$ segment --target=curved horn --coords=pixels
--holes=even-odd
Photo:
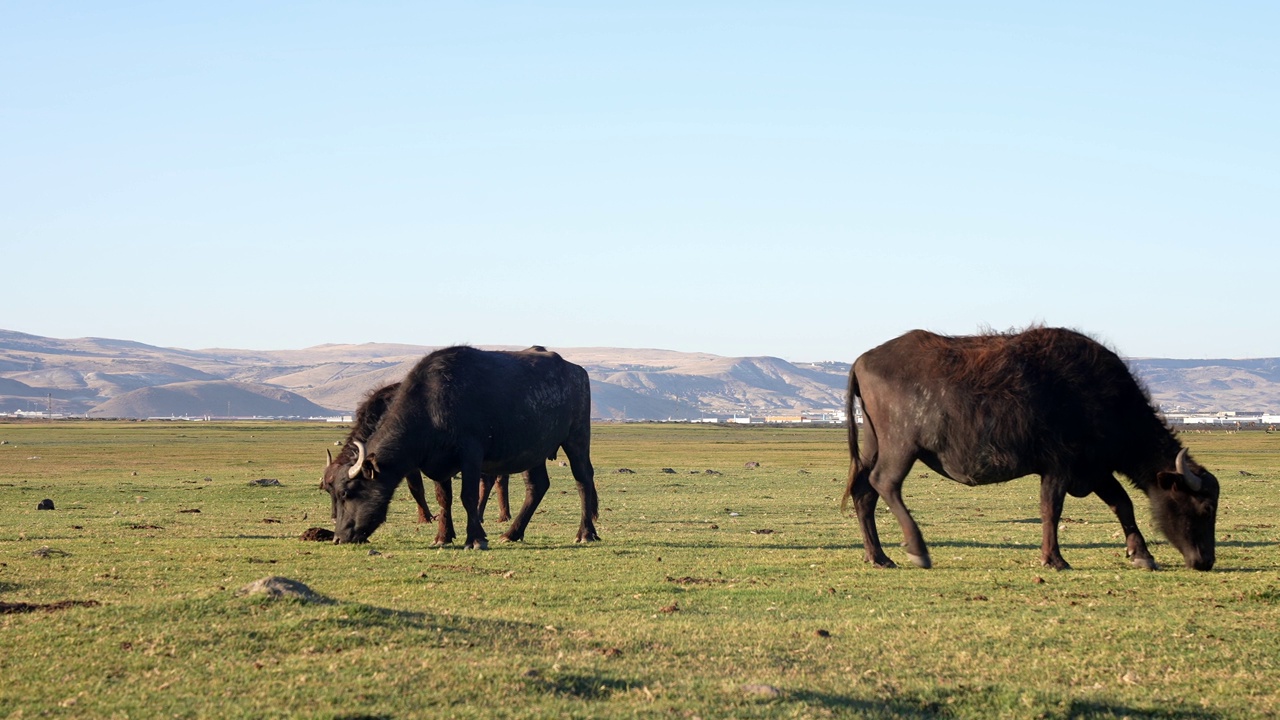
[[[1192,491],[1199,492],[1202,487],[1202,479],[1189,469],[1186,464],[1186,459],[1188,455],[1188,450],[1183,448],[1176,457],[1175,462],[1175,469],[1178,474],[1182,475],[1188,486]]]
[[[364,443],[360,441],[352,441],[356,447],[358,452],[358,456],[354,464],[348,471],[348,479],[355,479],[361,471],[366,457],[366,452]]]
[[[333,463],[333,458],[330,450],[326,448],[327,463],[326,468]]]

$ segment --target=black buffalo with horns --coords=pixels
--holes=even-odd
[[[399,387],[397,382],[370,391],[356,409],[352,428],[344,442],[343,447],[336,458],[326,449],[327,460],[320,487],[326,491],[358,458],[358,446],[366,442],[376,429]],[[452,481],[434,482],[439,511],[436,517],[438,528],[434,545],[446,545],[456,537],[451,515],[452,497]],[[499,522],[510,520],[508,497],[508,475],[495,476],[481,474],[479,509],[482,516],[491,491],[496,490],[499,504]],[[434,520],[425,497],[422,476],[417,468],[412,468],[404,477],[417,506],[419,523],[428,523]],[[337,503],[335,498],[332,505],[335,521],[337,516]]]
[[[1067,329],[1034,328],[1018,333],[947,337],[916,329],[862,354],[850,370],[848,399],[850,468],[844,502],[852,498],[869,562],[882,567],[895,566],[882,549],[873,516],[878,499],[884,499],[903,530],[908,557],[921,568],[932,566],[921,532],[902,500],[902,485],[916,459],[943,476],[971,486],[1003,482],[1029,474],[1041,475],[1042,563],[1059,570],[1070,568],[1060,553],[1057,533],[1066,494],[1083,497],[1093,492],[1113,510],[1125,532],[1128,557],[1136,567],[1157,567],[1136,524],[1132,502],[1113,473],[1120,472],[1148,496],[1156,525],[1183,556],[1186,566],[1209,571],[1215,562],[1215,526],[1220,487],[1217,478],[1192,460],[1119,356],[1092,339]],[[866,430],[861,450],[854,415],[854,398],[861,398]]]
[[[590,384],[585,370],[538,346],[520,352],[486,351],[459,345],[436,351],[423,358],[404,378],[372,434],[365,442],[353,441],[357,454],[326,476],[326,488],[333,498],[336,543],[365,542],[385,519],[390,500],[400,479],[416,469],[439,484],[447,484],[456,473],[461,473],[461,502],[467,513],[466,548],[487,548],[487,538],[481,523],[479,500],[481,474],[502,475],[525,471],[526,491],[523,505],[502,539],[516,541],[523,539],[527,525],[550,485],[545,462],[564,449],[581,497],[582,514],[577,541],[599,540],[594,524],[598,514],[598,500],[590,456]]]

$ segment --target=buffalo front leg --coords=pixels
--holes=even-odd
[[[524,474],[526,486],[526,492],[523,504],[508,530],[500,538],[505,541],[514,542],[523,540],[526,528],[542,499],[548,490],[550,482],[545,462],[527,470]]]
[[[470,464],[463,466],[461,482],[461,501],[467,516],[467,528],[464,549],[477,549],[484,550],[488,548],[487,537],[483,529],[479,505],[480,471],[475,465]]]
[[[1057,570],[1070,570],[1070,566],[1061,555],[1058,537],[1058,528],[1061,518],[1066,492],[1064,483],[1049,476],[1042,476],[1041,487],[1040,508],[1042,524],[1042,564]]]
[[[419,472],[415,470],[406,475],[406,480],[411,494],[417,505],[419,523],[428,523],[433,520],[433,516],[429,509],[425,496],[422,476]]]
[[[452,478],[435,481],[435,492],[438,505],[437,522],[437,534],[433,546],[441,546],[449,544],[456,538],[456,534],[452,518]]]
[[[1121,524],[1126,540],[1126,556],[1135,567],[1152,570],[1157,569],[1157,565],[1148,549],[1144,539],[1137,527],[1132,502],[1123,487],[1113,475],[1109,474],[1098,480],[1094,489],[1095,494],[1109,506]]]

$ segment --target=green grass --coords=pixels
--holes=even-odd
[[[838,512],[847,464],[843,430],[649,425],[597,426],[593,451],[601,497],[600,544],[574,545],[579,503],[568,468],[552,464],[552,488],[522,544],[495,544],[490,552],[430,548],[433,529],[414,523],[413,504],[403,487],[370,546],[338,546],[297,540],[303,529],[330,525],[328,497],[316,488],[325,453],[346,429],[316,424],[90,423],[0,424],[0,559],[0,603],[94,600],[98,605],[0,616],[0,717],[1022,717],[1241,718],[1280,715],[1280,436],[1261,433],[1185,435],[1184,440],[1223,483],[1217,569],[1203,574],[1182,568],[1178,553],[1155,532],[1137,491],[1140,524],[1164,570],[1153,574],[1128,567],[1117,522],[1097,498],[1067,499],[1062,551],[1075,570],[1058,574],[1039,566],[1038,484],[1034,478],[977,490],[941,480],[918,465],[906,486],[907,500],[931,545],[935,569],[876,570],[864,564],[856,523]],[[237,588],[269,574],[301,580],[334,602],[313,604],[236,596]],[[890,556],[906,566],[900,532],[881,504],[880,529]],[[249,486],[257,478],[276,478],[279,487]],[[57,504],[53,512],[34,509],[46,496]]]

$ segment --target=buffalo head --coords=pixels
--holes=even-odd
[[[373,456],[367,456],[364,444],[359,441],[354,441],[358,456],[352,461],[342,461],[342,454],[336,464],[331,458],[325,469],[321,488],[330,493],[332,502],[332,515],[335,522],[335,543],[364,543],[375,530],[385,521],[394,487],[387,487],[382,482],[376,461]]]
[[[1153,485],[1148,491],[1154,521],[1165,536],[1183,555],[1186,566],[1198,570],[1210,570],[1215,563],[1215,530],[1219,491],[1219,482],[1213,474],[1187,458],[1187,449],[1182,449],[1176,457],[1173,469],[1159,472]]]

